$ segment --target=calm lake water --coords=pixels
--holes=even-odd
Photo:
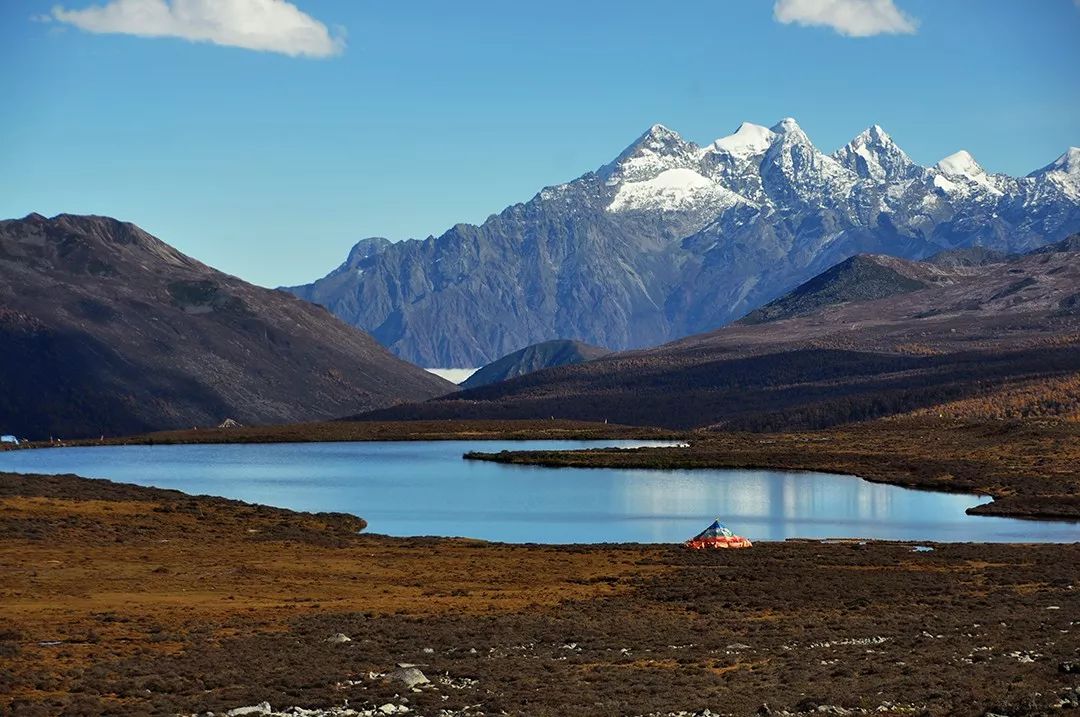
[[[965,509],[989,499],[974,496],[915,491],[837,475],[737,470],[669,471],[522,467],[462,460],[468,450],[486,451],[647,445],[639,441],[535,441],[529,442],[449,441],[445,442],[360,442],[356,443],[68,448],[0,453],[0,470],[43,473],[69,473],[224,497],[306,511],[343,511],[365,517],[371,532],[400,536],[417,535],[460,536],[507,542],[574,543],[609,542],[677,542],[692,536],[718,516],[737,533],[755,540],[852,537],[936,541],[1074,542],[1080,540],[1080,524],[1039,522],[965,515]]]

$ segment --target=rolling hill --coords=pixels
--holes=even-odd
[[[0,221],[0,432],[33,438],[99,436],[217,424],[227,417],[243,423],[273,423],[312,420],[437,396],[455,389],[452,385],[391,355],[368,335],[342,322],[323,309],[282,292],[260,288],[215,270],[179,252],[134,225],[103,217],[62,215],[50,219],[34,214],[23,219]]]
[[[459,385],[463,388],[469,389],[494,383],[530,373],[545,368],[582,363],[610,353],[608,350],[578,341],[562,339],[544,342],[523,348],[499,359],[483,367]]]

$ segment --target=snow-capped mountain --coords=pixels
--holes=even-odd
[[[745,122],[735,132],[701,147],[662,125],[654,125],[611,162],[568,183],[545,188],[530,201],[510,207],[479,226],[460,224],[438,237],[394,243],[365,239],[340,268],[313,284],[289,289],[369,331],[401,357],[426,365],[473,366],[550,337],[569,337],[618,349],[652,345],[727,324],[849,256],[867,252],[917,259],[942,250],[976,246],[1015,253],[1060,239],[1080,229],[1080,150],[1073,148],[1047,166],[1021,179],[987,172],[964,150],[930,167],[919,166],[876,124],[830,155],[819,151],[794,119],[785,118],[770,128]]]
[[[910,159],[907,155],[880,126],[874,125],[861,133],[846,146],[838,150],[832,155],[839,163],[862,179],[895,182],[916,179],[924,175],[926,170]]]

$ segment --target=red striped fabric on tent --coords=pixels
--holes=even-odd
[[[748,548],[752,547],[751,541],[746,538],[736,535],[716,519],[710,526],[693,538],[683,543],[687,547],[693,549],[727,549]]]

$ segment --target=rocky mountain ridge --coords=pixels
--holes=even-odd
[[[744,123],[734,133],[701,147],[661,125],[654,125],[611,162],[572,181],[544,189],[527,202],[511,206],[478,226],[459,224],[438,237],[394,243],[365,240],[344,265],[319,282],[289,289],[368,331],[398,355],[427,366],[479,366],[518,348],[561,335],[616,349],[644,347],[716,328],[740,317],[850,256],[869,253],[917,259],[947,250],[978,246],[1001,252],[1026,251],[1080,230],[1080,150],[1073,148],[1043,168],[1019,178],[986,172],[964,151],[930,167],[918,166],[879,125],[869,128],[831,155],[817,149],[794,119],[787,118],[771,127]]]

